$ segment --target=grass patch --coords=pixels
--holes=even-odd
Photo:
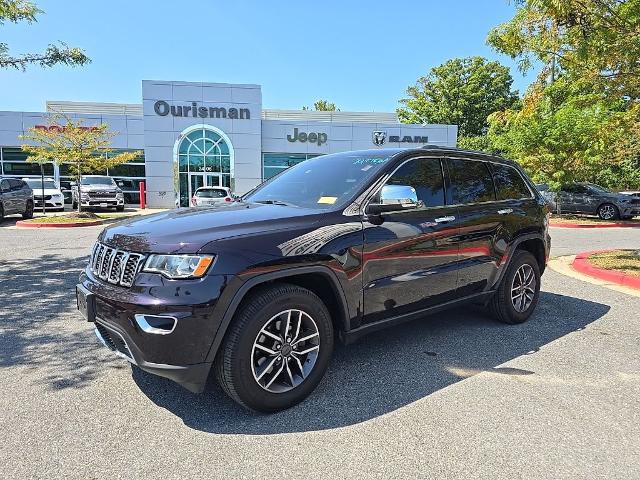
[[[603,269],[620,271],[628,275],[636,276],[640,277],[640,250],[617,250],[615,251],[600,253],[589,256],[588,261],[595,266]]]
[[[564,215],[552,214],[550,219],[555,223],[580,224],[607,224],[620,222],[627,223],[640,223],[640,219],[635,218],[628,220],[603,220],[598,217],[582,216],[577,215],[569,214]]]
[[[39,217],[23,221],[26,223],[54,223],[58,224],[67,223],[85,223],[94,222],[102,218],[91,212],[80,212],[82,213],[73,212],[69,214]]]

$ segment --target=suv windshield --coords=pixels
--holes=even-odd
[[[208,198],[222,198],[227,196],[227,192],[225,190],[217,189],[199,189],[195,192],[195,196],[199,197]]]
[[[110,177],[83,177],[81,180],[81,185],[106,185],[115,186],[114,180]]]
[[[30,179],[29,180],[25,180],[31,189],[42,189],[42,180]],[[44,188],[47,189],[56,189],[58,188],[54,181],[49,180],[45,180],[44,183]]]
[[[244,201],[260,203],[288,204],[299,207],[327,209],[345,204],[369,178],[373,177],[390,158],[388,154],[367,151],[340,153],[321,156],[306,160],[284,171],[258,187],[243,198]]]

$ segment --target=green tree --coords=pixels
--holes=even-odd
[[[419,78],[416,84],[407,88],[408,97],[400,100],[404,106],[397,110],[399,118],[402,122],[423,124],[430,123],[457,124],[460,137],[481,136],[485,134],[488,127],[487,118],[491,113],[511,108],[518,103],[518,92],[511,89],[513,80],[508,68],[494,61],[489,61],[483,57],[453,58],[439,66],[432,68],[428,75]]]
[[[622,96],[634,99],[640,98],[640,0],[515,0],[518,10],[512,19],[496,27],[489,34],[487,42],[500,52],[519,60],[521,70],[528,70],[536,60],[545,65],[540,74],[542,80],[554,80],[559,72],[568,75],[574,80],[586,81],[601,93],[615,97]]]
[[[22,54],[15,56],[9,54],[9,46],[5,43],[0,43],[0,68],[13,68],[25,70],[28,65],[35,64],[45,67],[50,67],[60,63],[72,66],[85,65],[91,61],[81,49],[71,47],[60,41],[58,45],[50,44],[44,52]],[[17,23],[23,21],[30,23],[37,21],[37,16],[43,12],[34,3],[24,0],[0,0],[0,26],[7,22]]]
[[[68,163],[71,171],[76,178],[76,182],[79,188],[83,174],[102,170],[132,161],[137,157],[142,155],[142,151],[126,152],[115,155],[111,154],[112,150],[109,146],[112,138],[118,133],[109,131],[108,125],[104,123],[97,126],[88,127],[83,125],[81,120],[74,120],[68,117],[52,116],[49,120],[49,127],[45,129],[33,127],[21,138],[32,143],[21,146],[29,154],[27,161],[41,164],[52,161],[57,164]],[[78,213],[82,206],[78,200]]]
[[[314,101],[313,110],[318,111],[340,111],[340,109],[333,103],[323,99],[320,99],[315,102]],[[311,110],[308,106],[303,106],[302,110]]]

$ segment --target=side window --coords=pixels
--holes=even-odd
[[[451,184],[451,198],[453,204],[465,204],[492,201],[496,200],[494,189],[493,180],[487,164],[483,161],[448,159],[449,173]]]
[[[421,158],[411,160],[403,164],[390,178],[387,182],[387,185],[404,185],[414,187],[418,200],[425,207],[435,207],[445,205],[444,185],[441,164],[440,160],[435,158]]]
[[[13,191],[17,191],[22,189],[23,183],[21,180],[13,179],[9,179],[8,182],[9,180],[10,189]]]
[[[525,182],[519,172],[511,166],[493,163],[495,164],[491,164],[496,191],[497,200],[522,199],[531,197],[531,193]]]
[[[8,180],[2,180],[0,183],[0,191],[3,193],[9,192],[10,190],[10,186]]]

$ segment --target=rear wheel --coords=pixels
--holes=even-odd
[[[505,274],[496,292],[492,298],[489,305],[493,315],[498,321],[509,324],[524,323],[533,312],[538,302],[540,287],[540,270],[537,260],[530,252],[522,250],[516,250]]]
[[[29,200],[27,202],[25,210],[21,217],[24,219],[29,219],[33,218],[34,210],[34,206],[33,202]]]
[[[243,304],[233,320],[217,355],[214,369],[218,381],[227,394],[237,402],[249,409],[265,412],[273,412],[288,408],[304,400],[319,384],[327,368],[333,349],[333,330],[330,316],[324,304],[313,292],[295,285],[281,284],[262,288],[250,296]]]
[[[3,205],[0,205],[0,221],[1,223],[4,219],[4,210]]]
[[[605,203],[598,208],[598,215],[601,219],[606,220],[613,220],[619,218],[619,213],[618,208],[614,205],[609,203]]]

